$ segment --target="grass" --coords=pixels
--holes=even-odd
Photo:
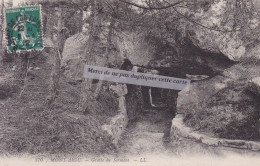
[[[94,154],[113,153],[114,147],[110,136],[100,128],[101,126],[109,122],[111,117],[115,116],[118,112],[118,103],[116,95],[107,90],[108,83],[104,82],[103,87],[107,87],[101,89],[100,93],[96,100],[88,102],[89,111],[87,113],[77,110],[77,106],[79,101],[80,83],[70,84],[65,76],[61,76],[59,88],[58,89],[59,93],[55,101],[50,109],[45,106],[44,101],[49,92],[49,86],[50,74],[52,69],[52,65],[49,61],[49,55],[44,53],[31,61],[30,65],[39,67],[39,70],[29,71],[27,80],[25,84],[19,82],[16,86],[20,88],[24,85],[24,91],[19,98],[19,90],[13,91],[10,89],[9,84],[0,86],[0,91],[4,91],[13,94],[0,100],[0,128],[2,132],[0,134],[0,153],[3,155],[11,155],[18,156],[22,154],[43,154],[47,155],[52,154]],[[4,70],[4,75],[12,73],[11,66],[15,65],[13,61],[7,61],[5,67],[10,68]]]

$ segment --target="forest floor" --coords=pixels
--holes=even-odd
[[[58,89],[58,95],[55,101],[49,109],[46,105],[45,101],[49,91],[50,84],[50,80],[52,65],[46,62],[50,61],[48,53],[43,52],[41,55],[31,60],[29,67],[33,69],[28,72],[26,79],[19,80],[15,80],[13,76],[15,72],[13,69],[16,65],[14,61],[6,62],[0,69],[0,156],[19,156],[27,154],[30,155],[41,154],[45,155],[56,154],[98,154],[106,152],[112,153],[114,147],[111,143],[110,136],[101,130],[102,125],[109,121],[109,118],[117,115],[117,107],[118,103],[112,102],[115,101],[112,94],[102,91],[97,100],[91,104],[92,108],[89,112],[77,111],[76,107],[79,100],[79,94],[80,85],[67,82],[65,78],[61,76],[60,81],[60,86]],[[104,106],[100,103],[105,103]],[[106,112],[102,114],[99,112]]]

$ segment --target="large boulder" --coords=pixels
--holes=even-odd
[[[188,23],[184,26],[189,35],[187,36],[192,43],[201,49],[213,53],[218,53],[215,55],[224,55],[230,60],[238,62],[222,71],[220,69],[218,75],[212,78],[199,81],[192,82],[189,90],[179,92],[177,103],[177,111],[184,115],[184,122],[191,127],[202,132],[206,132],[218,137],[233,139],[241,139],[260,140],[260,135],[258,127],[260,115],[259,80],[260,66],[260,53],[259,55],[260,45],[257,41],[259,37],[253,33],[242,34],[242,32],[230,33],[221,30],[232,30],[231,24],[227,24],[223,26],[222,22],[225,17],[227,1],[220,0],[212,3],[206,11],[202,8],[194,12],[189,9],[183,9],[182,13],[186,12],[192,15],[192,19],[198,23],[195,27],[193,23]],[[260,21],[251,20],[249,27],[253,29],[259,26]],[[260,5],[257,1],[255,8],[260,9]],[[221,65],[220,62],[217,66]],[[211,60],[209,62],[215,62]],[[208,64],[203,61],[203,63]]]
[[[149,43],[142,34],[142,33],[139,34],[135,32],[123,32],[120,34],[118,34],[122,37],[118,38],[118,45],[120,52],[121,56],[123,56],[129,59],[133,65],[143,66],[147,66],[150,61],[155,58],[155,48],[150,44]]]
[[[95,57],[95,65],[100,66],[105,66],[109,65],[118,67],[123,63],[123,59],[128,58],[132,64],[142,66],[146,66],[151,60],[155,58],[155,48],[149,44],[143,36],[136,33],[130,32],[121,32],[116,35],[119,37],[113,37],[112,41],[110,46],[108,45],[107,40],[104,35],[100,35],[100,37],[96,44],[94,49]],[[83,32],[74,35],[68,38],[65,42],[63,51],[62,56],[62,66],[65,70],[64,74],[69,78],[76,80],[81,80],[83,75],[83,70],[85,62],[86,64],[85,58],[86,54],[85,52],[89,36],[88,32]],[[110,49],[109,55],[107,53],[108,49]]]
[[[230,23],[223,24],[225,19],[228,18],[226,14],[230,7],[231,6],[227,6],[228,1],[221,0],[215,2],[211,4],[209,8],[205,9],[202,7],[198,10],[194,10],[187,8],[180,11],[189,15],[190,15],[192,20],[198,23],[191,22],[181,25],[184,34],[188,32],[187,37],[197,46],[208,51],[218,53],[222,53],[226,56],[231,60],[235,61],[239,61],[244,58],[254,54],[247,54],[247,47],[259,39],[257,30],[260,24],[258,17],[252,17],[248,24],[249,28],[247,33],[240,31],[233,32],[232,20],[228,22]],[[257,5],[260,4],[257,2],[253,2]],[[260,58],[260,56],[258,55],[255,57]]]
[[[237,64],[226,70],[222,74],[208,80],[205,80],[192,83],[189,90],[179,92],[177,103],[177,112],[184,114],[184,120],[186,124],[193,127],[197,130],[207,132],[219,137],[238,139],[260,139],[260,135],[257,130],[257,126],[260,115],[260,99],[253,93],[247,90],[247,86],[252,78],[255,83],[257,79],[253,79],[255,77],[260,74],[260,68],[256,66]]]
[[[87,42],[89,37],[89,33],[83,33],[83,32],[74,35],[68,38],[65,42],[63,51],[62,56],[61,66],[65,69],[64,74],[69,78],[75,80],[82,80],[83,78],[83,72],[84,66],[86,63],[86,52]],[[111,45],[113,45],[109,53],[107,52],[109,47],[106,39],[101,37],[100,38],[95,45],[94,50],[95,61],[95,65],[100,66],[108,66],[106,65],[118,66],[123,63],[123,58],[119,53],[119,51],[117,47],[117,43],[115,42]]]
[[[83,61],[85,46],[88,38],[82,32],[81,34],[77,34],[72,36],[65,41],[64,47],[63,51],[62,56],[61,66],[65,69],[64,73],[67,77],[72,79],[75,80],[82,80],[84,65],[85,64]]]

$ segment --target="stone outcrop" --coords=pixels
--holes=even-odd
[[[191,141],[196,142],[202,143],[209,146],[219,147],[223,147],[234,148],[251,150],[256,151],[260,151],[260,142],[252,141],[240,140],[236,140],[222,139],[214,137],[204,134],[198,132],[191,128],[186,126],[183,122],[183,118],[181,114],[179,114],[172,120],[171,133],[171,139],[173,143],[177,143],[183,139],[187,139]]]
[[[108,46],[105,38],[101,35],[97,42],[98,47],[95,47],[95,64],[92,64],[97,66],[112,67],[120,69],[120,67],[123,63],[123,60],[126,58],[130,60],[132,64],[143,65],[147,65],[150,60],[154,57],[154,51],[152,47],[141,37],[135,33],[121,32],[123,33],[117,34],[122,38],[116,38],[112,37],[112,46],[108,56],[107,51]],[[125,128],[128,123],[128,119],[134,119],[136,111],[141,109],[140,107],[142,96],[141,86],[118,84],[109,82],[104,87],[110,92],[111,92],[117,96],[118,108],[116,115],[110,118],[105,120],[105,124],[102,125],[102,129],[112,138],[112,143],[116,146],[119,139]],[[61,65],[66,81],[70,84],[75,84],[75,85],[83,79],[83,72],[84,66],[87,62],[85,60],[85,49],[88,39],[88,30],[74,35],[68,38],[65,42],[61,61]]]
[[[118,96],[118,101],[119,105],[118,106],[118,112],[120,113],[113,117],[112,118],[109,124],[105,125],[102,126],[102,129],[106,131],[112,138],[112,143],[116,146],[121,136],[125,129],[127,124],[128,124],[128,120],[126,108],[125,96],[127,93],[127,88],[125,84],[119,84],[115,85],[110,85],[109,89],[113,92]]]
[[[86,64],[85,55],[86,44],[88,39],[88,34],[87,32],[83,33],[76,34],[67,39],[64,45],[61,64],[62,68],[64,68],[64,73],[67,77],[72,79],[75,80],[82,80],[83,78],[83,73],[84,65]],[[99,42],[98,47],[95,47],[95,65],[100,66],[106,66],[110,64],[114,66],[119,66],[121,65],[123,61],[123,57],[121,57],[119,53],[117,48],[113,49],[112,50],[108,56],[106,51],[108,47],[107,42],[103,42],[107,40],[101,38],[98,42]]]
[[[251,84],[255,85],[253,82],[257,82],[255,78],[260,72],[260,68],[257,66],[237,64],[227,69],[222,74],[208,80],[204,80],[192,83],[189,90],[179,92],[177,103],[177,111],[184,114],[184,120],[187,125],[194,127],[194,129],[213,133],[219,137],[237,139],[253,139],[258,138],[259,134],[256,125],[260,117],[259,106],[259,98],[255,96],[255,94],[247,90],[247,87]],[[255,86],[249,86],[254,88],[253,92],[257,91]],[[254,80],[252,83],[249,83],[250,80]]]
[[[151,60],[155,58],[155,48],[151,45],[146,40],[144,36],[140,34],[131,32],[123,32],[120,34],[120,38],[118,38],[118,47],[120,51],[120,55],[125,57],[129,59],[133,65],[146,66]]]
[[[260,115],[259,80],[260,66],[260,53],[259,55],[260,45],[256,36],[242,34],[237,31],[235,35],[227,32],[222,32],[222,30],[228,31],[232,30],[231,24],[227,24],[223,26],[222,21],[225,16],[226,2],[221,0],[210,4],[207,10],[203,8],[197,10],[183,9],[179,11],[193,14],[192,19],[205,27],[191,23],[180,25],[185,26],[188,33],[187,38],[198,48],[207,52],[211,55],[213,54],[216,59],[221,58],[221,55],[226,57],[234,63],[229,66],[221,67],[227,60],[220,60],[220,63],[212,59],[202,58],[198,56],[192,63],[204,64],[214,71],[216,75],[209,75],[205,73],[185,73],[190,75],[201,74],[211,76],[203,80],[192,81],[189,91],[180,91],[177,102],[177,111],[183,114],[184,123],[194,129],[212,134],[217,137],[232,139],[236,139],[259,140],[260,136],[258,122]],[[253,26],[257,27],[260,23],[251,20],[249,26]]]
[[[192,16],[192,20],[195,20],[198,24],[192,22],[181,25],[185,31],[184,33],[188,33],[187,37],[197,46],[202,49],[207,50],[210,52],[221,53],[223,54],[231,60],[235,61],[239,61],[245,57],[256,56],[259,58],[259,55],[247,54],[247,47],[260,37],[256,35],[252,36],[253,33],[257,34],[257,28],[259,25],[259,20],[254,17],[250,20],[249,19],[247,25],[251,28],[245,36],[239,30],[234,32],[233,30],[232,23],[228,23],[224,24],[223,23],[227,16],[226,14],[230,7],[227,7],[227,1],[221,0],[213,3],[208,8],[202,7],[198,10],[186,9],[179,10],[183,13],[188,13]],[[256,5],[259,5],[258,1],[253,3]]]
[[[121,32],[123,33],[116,34],[121,37],[113,38],[112,43],[113,47],[110,51],[109,55],[106,55],[106,49],[108,46],[105,39],[101,36],[99,41],[98,47],[95,47],[95,65],[100,66],[105,66],[109,65],[118,67],[123,64],[123,59],[128,58],[132,64],[137,65],[141,65],[146,66],[151,60],[155,58],[155,50],[144,38],[144,37],[139,35],[135,33],[125,32]],[[84,64],[86,63],[84,59],[85,54],[84,50],[86,49],[86,43],[88,39],[88,32],[83,32],[74,35],[68,38],[65,42],[62,57],[61,65],[64,69],[64,74],[70,78],[76,80],[80,80],[82,79]]]

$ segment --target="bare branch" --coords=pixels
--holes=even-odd
[[[175,12],[183,17],[189,21],[202,27],[207,29],[221,32],[228,32],[223,30],[222,30],[209,27],[208,27],[197,22],[191,19],[187,16],[183,14],[176,9],[174,9]]]
[[[175,7],[175,6],[184,2],[183,0],[181,1],[175,2],[177,3],[170,4],[166,6],[158,7],[154,7],[148,6],[148,7],[136,4],[125,0],[119,0],[119,1],[133,6],[144,9],[149,10],[157,10],[166,9],[171,7]]]

